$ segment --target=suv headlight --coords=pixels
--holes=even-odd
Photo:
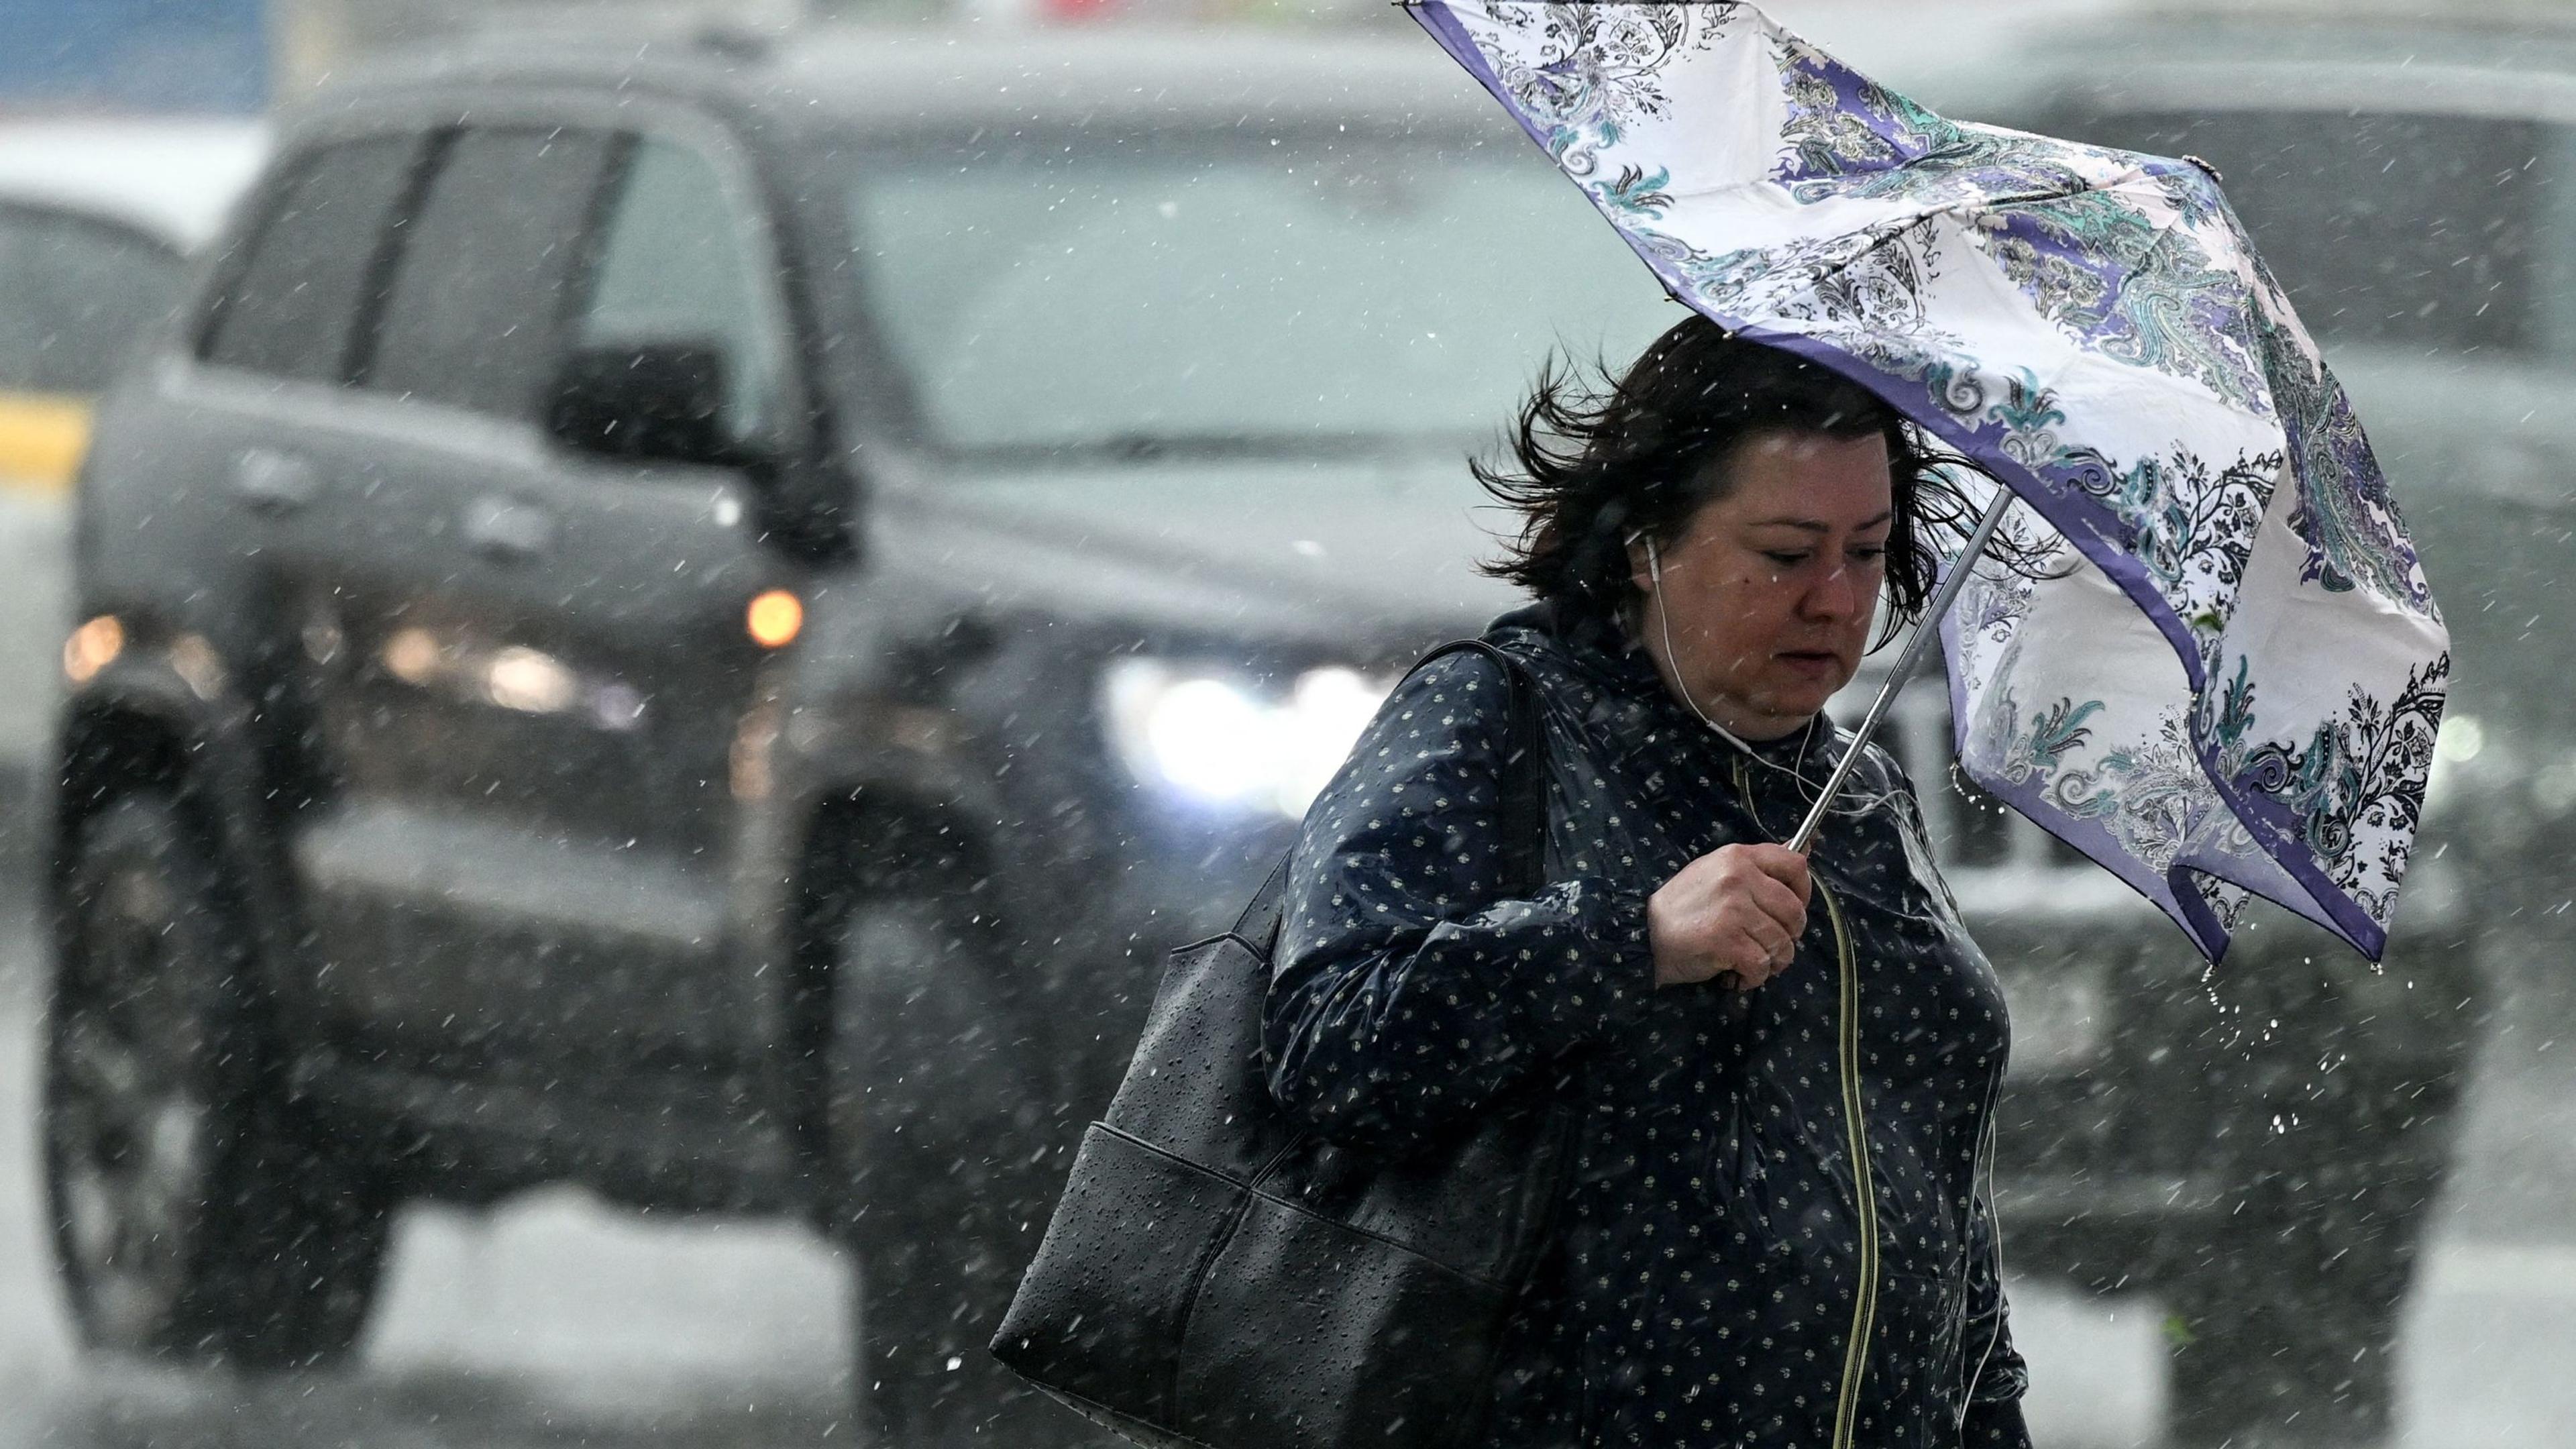
[[[1393,684],[1342,666],[1303,671],[1283,689],[1206,667],[1147,658],[1112,661],[1102,676],[1102,706],[1114,746],[1134,779],[1200,806],[1226,811],[1261,811],[1299,819],[1343,761]]]
[[[2447,814],[2471,804],[2473,796],[2487,795],[2499,779],[2514,780],[2522,774],[2508,757],[2514,753],[2510,741],[2493,738],[2480,719],[2472,714],[2453,712],[2445,715],[2437,736],[2426,787],[2425,812]],[[2492,805],[2492,799],[2480,803]]]

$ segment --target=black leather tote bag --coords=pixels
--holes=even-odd
[[[1104,1120],[1091,1125],[1041,1244],[991,1347],[1001,1360],[1074,1409],[1139,1443],[1217,1449],[1446,1449],[1480,1442],[1503,1324],[1539,1253],[1562,1192],[1573,1118],[1561,1092],[1536,1090],[1428,1153],[1387,1160],[1331,1145],[1284,1116],[1268,1088],[1260,1022],[1283,908],[1284,859],[1230,933],[1174,951],[1131,1064]],[[1543,886],[1544,751],[1531,684],[1519,666],[1480,639],[1436,649],[1422,664],[1462,647],[1489,654],[1507,670],[1514,748],[1505,779],[1505,816],[1527,849],[1509,886],[1531,895]]]

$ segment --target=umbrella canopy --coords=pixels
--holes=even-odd
[[[1941,619],[1961,765],[1977,783],[2132,884],[2217,960],[2248,891],[2276,900],[2379,958],[2419,816],[2450,670],[2447,634],[2381,471],[2344,394],[2204,166],[1948,120],[1861,76],[1745,4],[1577,4],[1511,0],[1419,0],[1409,10],[1574,179],[1676,298],[1721,324],[1854,377],[2002,481],[2055,533],[2056,565],[2037,578],[1981,569]]]

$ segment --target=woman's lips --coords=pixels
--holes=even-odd
[[[1807,677],[1819,678],[1826,677],[1840,669],[1842,661],[1832,651],[1784,651],[1775,655],[1775,659],[1794,673]]]

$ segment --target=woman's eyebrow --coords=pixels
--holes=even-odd
[[[1751,521],[1749,527],[1788,527],[1816,533],[1831,533],[1834,526],[1823,520],[1795,517],[1782,517]],[[1854,526],[1853,532],[1864,530],[1892,521],[1892,510],[1883,512]]]

